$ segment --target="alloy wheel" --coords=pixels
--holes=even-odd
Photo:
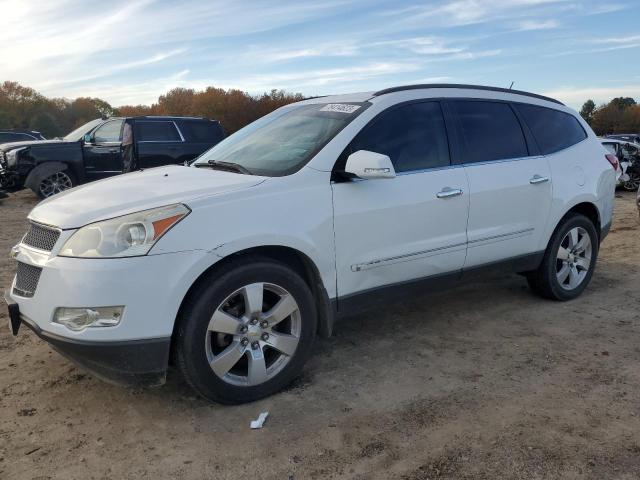
[[[628,191],[637,192],[640,187],[640,173],[639,173],[634,172],[629,174],[629,180],[623,183],[623,188]]]
[[[561,242],[558,251],[556,261],[556,277],[561,287],[566,290],[573,290],[579,286],[585,279],[591,265],[592,247],[592,243],[587,231],[581,227],[575,227],[569,230]]]
[[[269,283],[252,283],[237,290],[230,295],[217,307],[210,320],[207,330],[205,344],[207,359],[211,368],[216,375],[227,383],[238,386],[253,386],[261,384],[275,377],[289,362],[297,349],[301,333],[301,316],[299,307],[293,296],[285,289],[277,285]]]
[[[62,172],[57,172],[41,181],[39,188],[41,195],[46,198],[73,187],[72,179],[66,173],[61,171]]]

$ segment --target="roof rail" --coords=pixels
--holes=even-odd
[[[476,85],[458,84],[417,84],[413,85],[409,85],[393,87],[374,92],[373,96],[379,96],[390,93],[401,91],[419,89],[443,88],[452,89],[463,89],[478,90],[491,91],[521,95],[548,101],[558,104],[563,105],[563,103],[555,99],[541,95],[536,94],[523,91],[496,87]]]

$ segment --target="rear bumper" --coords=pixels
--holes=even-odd
[[[115,384],[135,387],[160,385],[164,383],[166,378],[170,347],[170,337],[137,340],[100,342],[72,339],[44,331],[34,322],[21,313],[19,317],[21,323],[33,330],[37,336],[48,343],[57,351],[79,366],[102,380]],[[5,291],[5,300],[14,312],[19,312],[19,307]],[[13,330],[17,333],[17,327]]]

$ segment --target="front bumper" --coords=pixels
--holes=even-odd
[[[160,385],[165,382],[170,350],[170,337],[112,342],[86,341],[64,337],[41,329],[36,323],[20,313],[18,304],[10,297],[9,292],[5,292],[5,300],[9,307],[13,333],[16,334],[21,323],[27,326],[39,337],[48,343],[58,352],[97,377],[110,383],[135,387]]]
[[[32,250],[21,244],[14,249],[14,258],[19,262],[38,267],[41,271],[34,293],[31,297],[21,295],[15,279],[4,297],[12,311],[19,311],[19,323],[27,326],[59,352],[98,377],[113,383],[129,385],[158,385],[164,382],[168,365],[170,342],[176,316],[182,301],[192,283],[206,267],[208,252],[194,251],[118,259],[84,259],[59,257],[52,253]],[[112,327],[88,328],[78,332],[72,331],[52,320],[57,307],[96,307],[123,304],[124,312],[120,324]],[[64,230],[58,246],[69,233]]]

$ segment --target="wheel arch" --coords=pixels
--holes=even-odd
[[[204,270],[191,285],[184,296],[179,307],[174,324],[172,336],[172,349],[180,317],[187,300],[193,293],[211,274],[224,268],[231,262],[239,259],[259,256],[282,263],[294,269],[305,280],[314,296],[318,318],[318,334],[325,339],[331,335],[335,316],[335,310],[325,288],[318,268],[311,258],[300,250],[288,246],[278,245],[267,245],[246,248],[227,255]]]
[[[38,165],[30,171],[25,180],[24,185],[25,187],[29,188],[36,193],[38,193],[38,186],[43,179],[57,172],[68,170],[75,176],[75,172],[70,167],[70,165],[64,162],[56,161],[46,162]]]

